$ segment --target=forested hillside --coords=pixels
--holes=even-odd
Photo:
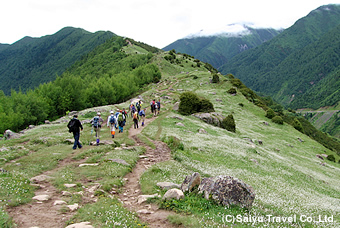
[[[245,31],[241,33],[237,34],[224,34],[208,36],[192,37],[178,40],[171,44],[163,48],[163,50],[168,51],[173,49],[181,53],[185,53],[194,56],[204,62],[207,62],[217,69],[223,65],[227,62],[234,56],[244,51],[255,47],[271,39],[282,32],[274,29],[254,29],[249,27],[245,27]]]
[[[276,100],[284,105],[295,109],[300,108],[312,108],[316,109],[323,106],[331,106],[336,104],[339,100],[339,90],[340,42],[340,5],[329,5],[320,7],[305,17],[300,19],[291,27],[287,29],[271,40],[253,49],[244,52],[236,56],[221,68],[221,73],[232,73],[236,75],[248,86],[256,91],[272,96]]]
[[[8,129],[15,131],[21,130],[27,127],[31,124],[36,124],[41,123],[48,119],[52,120],[66,113],[67,111],[80,110],[91,107],[116,103],[122,101],[141,89],[143,85],[153,82],[159,82],[161,75],[158,68],[155,64],[149,63],[154,54],[142,48],[138,48],[138,45],[143,46],[146,45],[131,40],[130,42],[118,36],[114,36],[85,56],[67,71],[53,81],[41,85],[37,88],[33,90],[29,90],[25,93],[21,92],[12,92],[11,96],[7,96],[0,90],[0,132],[2,133]],[[137,46],[138,54],[133,48],[133,51],[128,51],[133,42]],[[153,47],[149,47],[150,50],[155,51]]]
[[[37,88],[41,83],[48,82],[55,80],[57,75],[61,74],[74,63],[83,55],[91,51],[97,46],[103,43],[108,39],[116,35],[111,32],[106,32],[102,31],[94,33],[91,33],[79,28],[66,27],[54,34],[39,38],[25,37],[11,45],[0,44],[0,81],[1,79],[0,89],[8,96],[13,88],[17,93],[19,89],[23,92],[30,88]]]

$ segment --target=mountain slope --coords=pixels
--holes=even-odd
[[[46,209],[32,214],[40,218],[34,221],[45,221],[48,209],[63,212],[63,216],[55,217],[55,227],[64,227],[71,224],[88,221],[95,227],[145,227],[150,220],[139,220],[150,215],[139,215],[126,209],[134,207],[126,205],[140,195],[160,194],[160,197],[142,204],[149,214],[160,208],[175,212],[166,221],[177,227],[179,223],[189,227],[229,227],[234,226],[251,227],[339,227],[340,217],[339,199],[340,183],[340,164],[318,158],[316,154],[334,155],[338,162],[339,156],[287,124],[276,124],[265,117],[265,111],[246,98],[242,92],[245,88],[236,88],[236,95],[225,92],[234,87],[233,78],[222,76],[219,83],[211,83],[212,74],[206,68],[194,66],[195,60],[191,58],[183,59],[184,55],[176,54],[176,58],[182,63],[172,64],[164,58],[169,54],[160,52],[152,55],[149,63],[158,66],[163,76],[159,82],[146,85],[141,93],[137,93],[130,100],[77,111],[79,118],[83,123],[85,129],[81,132],[82,150],[72,150],[72,134],[68,133],[66,126],[71,116],[65,116],[49,124],[44,124],[25,131],[18,139],[0,140],[1,155],[0,164],[2,168],[0,175],[0,222],[10,227],[17,221],[15,217],[12,222],[7,212],[12,211],[19,212],[23,207],[33,210],[40,207]],[[233,176],[252,186],[256,194],[251,210],[234,207],[220,206],[194,193],[186,193],[184,199],[163,201],[162,196],[166,192],[158,187],[157,183],[166,181],[181,184],[186,176],[198,171],[202,177],[211,177],[221,175]],[[100,110],[105,121],[111,110],[127,108],[133,99],[137,97],[143,101],[143,107],[147,108],[146,117],[149,123],[133,139],[129,138],[129,132],[133,122],[129,116],[123,133],[117,133],[113,140],[108,127],[101,128],[101,142],[108,142],[108,145],[90,146],[96,137],[91,131],[90,119]],[[208,124],[192,115],[184,116],[173,109],[182,93],[188,91],[193,91],[199,96],[209,100],[214,106],[216,112],[224,116],[233,115],[236,123],[236,132],[232,133],[222,128]],[[171,160],[153,164],[158,157],[165,155],[160,140],[168,144],[171,149]],[[143,164],[139,182],[127,176],[135,166],[139,158]],[[153,99],[161,99],[160,115],[155,117],[149,111],[149,101]],[[49,177],[40,189],[30,184],[30,178],[46,173]],[[123,46],[119,51],[132,53],[130,57],[149,54],[136,46]],[[67,205],[79,204],[81,209],[71,212],[65,207],[58,208],[54,203],[54,199],[63,199]],[[263,221],[230,221],[228,217],[237,215],[247,218],[272,218],[275,214],[275,220]],[[31,199],[36,193],[54,194],[52,200],[39,204]],[[142,186],[138,191],[124,191],[127,182]],[[155,156],[142,156],[147,146],[156,150]],[[305,221],[305,216],[312,218],[332,218],[332,221]],[[88,58],[88,63],[77,65],[89,67],[94,58]],[[283,221],[278,218],[297,217],[292,221]],[[26,225],[44,227],[44,223]],[[64,184],[76,184],[71,188],[67,188]],[[123,200],[119,201],[117,192],[121,194]],[[62,191],[67,191],[69,196],[62,195]],[[109,65],[103,57],[103,65]],[[99,61],[103,54],[94,59]],[[20,216],[20,213],[13,213],[14,216]],[[74,69],[73,73],[82,72]],[[92,65],[96,70],[97,64]]]
[[[294,108],[312,107],[317,108],[323,105],[334,105],[339,99],[339,97],[330,100],[328,96],[332,94],[337,94],[337,87],[326,88],[328,82],[336,81],[338,67],[340,64],[339,50],[340,14],[340,5],[326,5],[318,8],[305,17],[299,20],[292,26],[271,40],[255,48],[242,53],[236,56],[221,68],[223,73],[232,73],[238,76],[246,85],[255,90],[274,97],[279,102]],[[312,104],[310,94],[319,93],[330,94],[322,96],[316,104]],[[323,88],[317,92],[317,88]],[[310,100],[307,99],[309,93]]]
[[[163,48],[163,50],[168,51],[173,49],[181,53],[185,53],[194,56],[204,62],[208,62],[217,69],[230,60],[234,56],[244,51],[255,47],[271,39],[281,32],[273,29],[255,29],[245,26],[243,31],[241,33],[206,36],[187,38],[182,39],[178,40],[171,44]]]
[[[11,45],[7,45],[0,49],[0,80],[2,81],[0,88],[6,95],[10,94],[11,89],[25,91],[30,88],[34,88],[45,82],[53,81],[56,77],[62,73],[82,56],[92,50],[97,46],[103,43],[108,39],[115,35],[110,32],[102,32],[91,33],[82,29],[67,27],[52,35],[36,38],[26,37]]]

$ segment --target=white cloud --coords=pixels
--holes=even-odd
[[[333,3],[340,3],[339,0],[301,0],[297,1],[289,0],[283,1],[261,0],[228,1],[212,0],[208,1],[180,0],[168,0],[164,1],[154,0],[129,0],[125,1],[111,0],[8,0],[2,4],[0,31],[1,30],[0,43],[12,43],[26,36],[38,37],[55,33],[62,28],[68,26],[79,27],[92,32],[103,30],[107,30],[122,36],[127,36],[136,40],[161,48],[179,39],[202,30],[210,33],[227,28],[229,24],[240,23],[251,23],[257,27],[287,28],[300,18],[305,16],[312,10],[322,5]]]

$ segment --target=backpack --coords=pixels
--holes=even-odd
[[[123,118],[123,114],[121,112],[118,116],[118,120],[119,122],[123,122],[124,121]]]
[[[76,130],[76,126],[75,122],[76,124],[76,119],[71,119],[68,124],[67,126],[69,130],[70,133],[74,132]]]
[[[141,107],[138,101],[136,104],[137,109],[140,109]]]
[[[111,116],[110,117],[109,121],[112,125],[113,124],[115,123],[115,119],[113,115]]]
[[[97,116],[96,115],[93,119],[92,125],[94,126],[92,127],[98,128],[99,126],[99,117]]]
[[[133,115],[133,119],[138,119],[137,113],[136,111]]]

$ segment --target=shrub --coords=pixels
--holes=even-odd
[[[238,91],[234,88],[230,88],[227,92],[227,93],[232,94],[236,94],[237,92]]]
[[[268,108],[268,111],[267,109],[265,117],[269,118],[270,119],[271,119],[276,116],[274,111],[270,108]]]
[[[200,107],[199,111],[204,112],[213,112],[215,111],[213,105],[208,99],[204,98],[202,98],[200,103]]]
[[[335,158],[334,155],[328,155],[327,158],[329,161],[335,162]]]
[[[232,114],[229,115],[225,118],[223,119],[221,124],[222,128],[226,129],[227,130],[235,133],[236,131],[236,125]]]
[[[185,92],[180,95],[179,113],[183,115],[189,115],[198,112],[213,112],[214,110],[213,104],[207,99],[203,98],[199,98],[195,93],[191,92]]]
[[[213,74],[212,83],[219,83],[220,79],[218,75],[217,74]]]
[[[195,93],[191,92],[185,92],[180,95],[179,113],[180,113],[183,115],[190,115],[190,114],[198,112],[200,107],[200,100],[198,96]]]
[[[283,125],[283,120],[280,116],[276,116],[272,118],[272,120],[274,123]]]
[[[293,127],[297,130],[303,133],[303,129],[302,125],[298,119],[296,118],[294,118],[294,120],[292,124]]]
[[[231,78],[231,81],[232,85],[238,88],[244,87],[243,83],[238,79],[233,78],[232,80]]]

